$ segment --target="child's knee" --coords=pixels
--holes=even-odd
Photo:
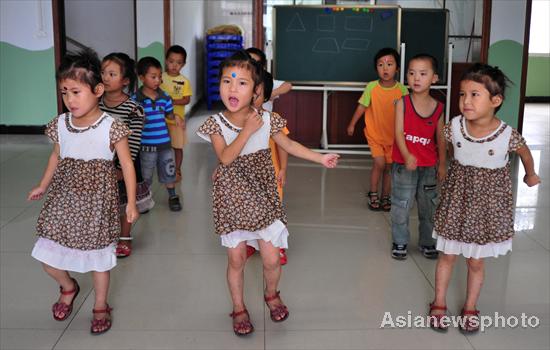
[[[483,271],[484,267],[484,263],[483,259],[479,259],[469,258],[467,261],[468,270],[475,273]]]
[[[263,265],[264,269],[269,270],[275,270],[279,268],[280,266],[280,258],[279,253],[277,250],[276,254],[271,254],[267,256],[262,257]]]
[[[439,260],[440,262],[445,264],[452,265],[454,264],[457,258],[457,255],[441,253],[439,255]]]
[[[231,254],[228,259],[228,264],[231,269],[240,270],[244,269],[244,268],[246,261],[246,254]]]

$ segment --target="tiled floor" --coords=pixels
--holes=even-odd
[[[550,348],[550,281],[549,184],[550,110],[548,105],[528,105],[524,134],[531,148],[543,183],[531,189],[516,180],[516,234],[513,254],[487,261],[486,280],[478,306],[485,315],[536,316],[541,323],[535,328],[491,328],[474,336],[464,336],[455,328],[444,334],[417,327],[394,329],[380,327],[386,312],[394,316],[423,315],[433,294],[435,262],[422,258],[414,248],[406,262],[394,261],[389,255],[390,242],[389,215],[366,210],[364,194],[371,164],[369,159],[344,157],[338,170],[326,170],[292,158],[285,198],[291,230],[289,264],[284,268],[281,290],[291,312],[290,318],[282,324],[272,324],[262,299],[262,274],[260,258],[254,256],[247,265],[245,296],[256,330],[252,336],[242,339],[233,334],[228,314],[231,310],[225,279],[226,255],[212,229],[210,194],[210,177],[216,161],[210,146],[193,136],[185,152],[183,190],[184,208],[181,213],[172,213],[167,208],[165,191],[157,187],[155,193],[157,205],[150,213],[142,216],[134,229],[134,254],[114,268],[109,301],[114,308],[114,323],[111,331],[101,336],[91,336],[89,332],[93,294],[90,274],[76,276],[83,290],[76,300],[74,313],[65,323],[52,320],[50,308],[57,296],[57,286],[29,255],[34,241],[34,227],[41,204],[25,201],[26,193],[40,179],[51,148],[43,136],[0,135],[0,349],[11,349],[546,349]],[[462,260],[456,267],[449,291],[449,312],[458,314],[465,295],[465,266]],[[189,129],[193,131],[204,118],[196,116],[189,121]],[[514,178],[521,179],[522,175],[516,163]],[[412,226],[415,234],[416,217],[413,213]]]

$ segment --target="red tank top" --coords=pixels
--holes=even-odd
[[[443,113],[443,104],[439,102],[433,113],[428,117],[422,117],[416,111],[409,95],[403,97],[404,107],[404,130],[405,141],[408,151],[417,158],[417,166],[436,166],[438,158],[436,139],[436,131],[438,122]],[[404,164],[405,162],[395,141],[392,153],[392,158],[394,162]]]

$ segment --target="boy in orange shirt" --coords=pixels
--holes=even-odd
[[[395,124],[395,102],[408,93],[407,88],[395,80],[395,76],[398,71],[399,54],[394,48],[383,48],[375,56],[375,66],[379,79],[368,83],[362,95],[358,101],[358,105],[346,131],[350,137],[354,134],[356,122],[364,115],[365,125],[364,133],[374,160],[374,166],[371,174],[370,189],[367,195],[369,208],[376,211],[378,210],[391,211],[391,181],[392,147],[394,142]],[[378,190],[381,176],[382,178],[382,198],[379,197]]]

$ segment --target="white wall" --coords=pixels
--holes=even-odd
[[[189,108],[193,106],[203,94],[204,82],[204,38],[206,27],[205,23],[206,11],[206,5],[204,1],[200,0],[174,0],[171,7],[172,11],[172,44],[182,45],[186,50],[188,55],[186,64],[181,73],[189,79],[193,90],[193,95],[190,103]]]
[[[134,16],[134,11],[133,0],[100,1],[92,0],[65,0],[65,13],[66,35],[71,38],[93,48],[102,57],[112,52],[124,52],[135,59],[135,53]]]
[[[28,1],[2,0],[0,3],[0,41],[5,42],[18,47],[33,51],[40,50],[44,50],[53,47],[53,29],[52,8],[51,1],[42,0],[38,1]]]

